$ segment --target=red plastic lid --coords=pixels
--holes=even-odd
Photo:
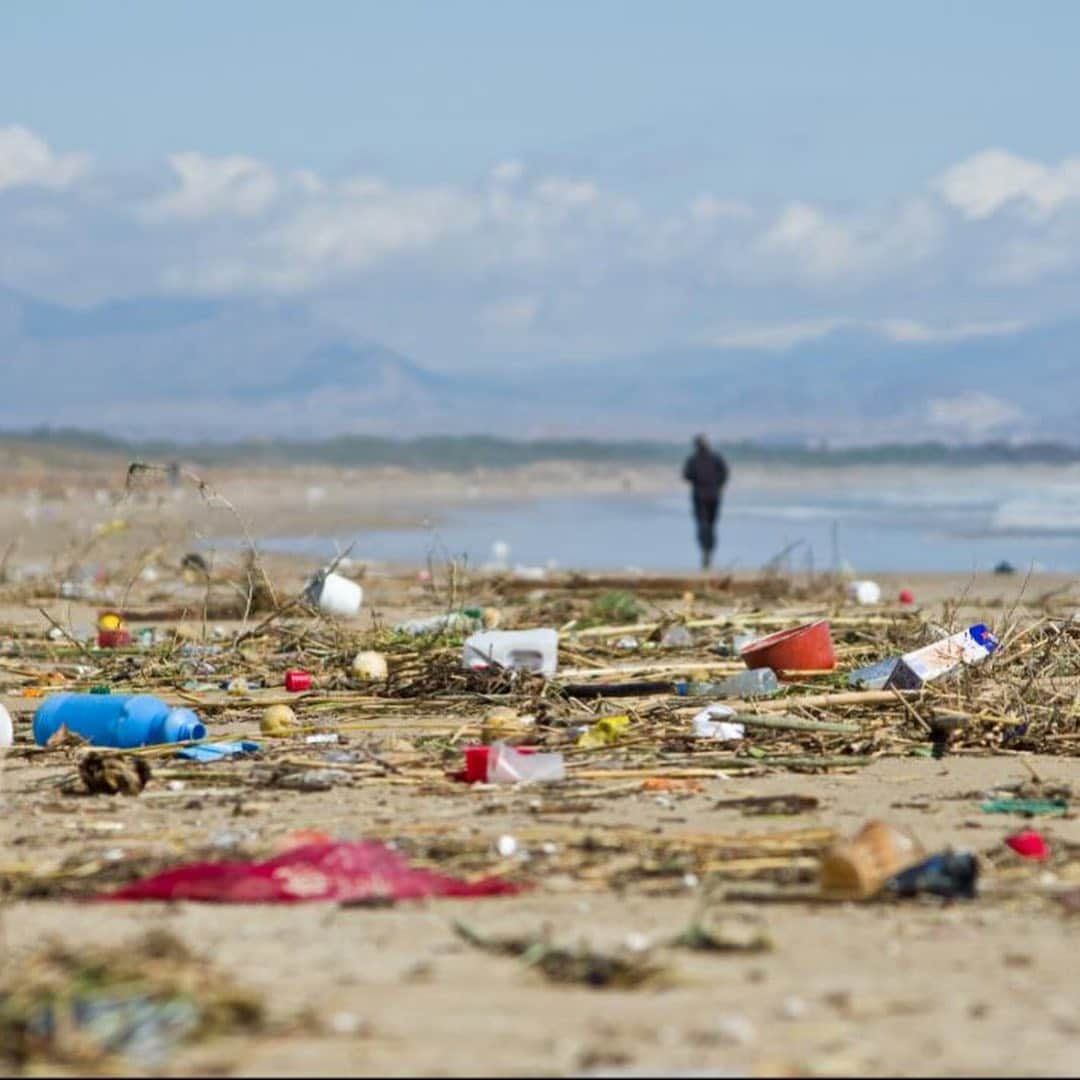
[[[1050,854],[1050,849],[1043,836],[1035,830],[1025,830],[1008,837],[1005,844],[1022,857],[1035,860],[1043,860],[1048,858]]]

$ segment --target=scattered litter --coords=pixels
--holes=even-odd
[[[881,821],[869,821],[851,839],[829,849],[822,860],[819,879],[821,891],[826,894],[863,899],[876,895],[895,874],[916,862],[923,855],[923,849],[916,839],[906,832]]]
[[[317,608],[325,614],[341,617],[355,616],[359,612],[363,598],[363,588],[351,580],[331,571],[323,570],[315,574],[309,581],[304,590],[304,599],[312,606]]]
[[[486,670],[490,668],[528,671],[548,677],[554,676],[557,666],[558,634],[554,629],[535,629],[515,631],[497,630],[480,632],[469,637],[464,643],[463,662],[465,667],[474,670]]]
[[[563,780],[565,776],[563,755],[557,752],[529,753],[501,742],[497,742],[483,749],[489,750],[487,765],[487,783],[551,782]]]
[[[1067,813],[1069,806],[1067,800],[1060,798],[1012,798],[991,800],[981,804],[981,810],[985,813],[1017,814],[1030,817],[1043,816],[1061,816]]]
[[[178,751],[176,756],[180,758],[202,762],[211,762],[249,754],[257,753],[260,748],[258,743],[249,741],[230,741],[232,742],[205,743],[195,746],[186,747]]]
[[[788,672],[823,671],[833,670],[836,665],[836,656],[829,621],[822,619],[795,628],[781,631],[756,640],[742,648],[740,654],[748,668],[770,668],[780,676]]]
[[[290,670],[285,673],[284,682],[284,686],[287,692],[296,693],[310,690],[312,687],[312,678],[309,672],[299,670]]]
[[[418,899],[428,897],[474,897],[513,894],[521,890],[521,885],[494,877],[468,882],[435,871],[411,868],[403,857],[379,842],[333,842],[300,846],[263,862],[220,862],[189,864],[123,887],[98,899],[114,901],[149,900],[184,900],[229,903],[286,903],[306,901],[336,901],[343,904]]]
[[[975,624],[967,629],[932,644],[905,654],[899,659],[886,685],[900,689],[919,689],[926,683],[950,674],[963,665],[975,664],[985,659],[998,647],[999,642],[984,624]]]
[[[956,898],[970,899],[975,897],[978,874],[978,864],[973,854],[947,851],[932,856],[890,877],[885,886],[885,891],[898,897],[907,898],[925,894],[951,899]]]
[[[1050,858],[1050,848],[1042,834],[1034,830],[1025,830],[1005,838],[1005,842],[1007,846],[1023,858],[1040,861]]]
[[[675,684],[676,693],[686,696],[729,698],[745,698],[773,696],[779,692],[780,684],[775,672],[771,668],[762,667],[738,673],[720,682],[680,681]]]
[[[598,748],[616,744],[630,723],[630,716],[622,715],[601,718],[597,721],[584,733],[577,739],[577,746],[584,748]]]
[[[388,676],[388,665],[385,655],[379,652],[368,650],[357,653],[352,662],[351,669],[354,676],[361,680],[384,681]]]
[[[877,605],[880,601],[882,593],[880,586],[872,580],[858,580],[849,583],[847,589],[849,597],[860,605],[867,606]]]
[[[745,736],[744,724],[731,722],[725,718],[736,716],[735,711],[728,706],[720,704],[713,704],[700,711],[691,720],[692,731],[696,738],[724,741],[737,741]]]
[[[38,745],[45,746],[62,727],[96,746],[128,748],[154,744],[199,740],[206,736],[206,729],[190,709],[172,708],[156,697],[149,695],[109,695],[64,693],[50,696],[36,710],[33,723],[34,736]]]

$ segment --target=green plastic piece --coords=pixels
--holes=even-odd
[[[99,685],[90,688],[89,692],[92,694],[110,694],[111,690],[109,686],[105,685]]]
[[[994,800],[981,804],[982,811],[986,813],[1012,813],[1030,816],[1059,816],[1066,813],[1069,805],[1065,799],[1054,799],[1002,799]]]

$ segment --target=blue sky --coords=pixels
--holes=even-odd
[[[301,298],[351,330],[417,353],[433,367],[608,355],[676,340],[782,340],[852,320],[890,327],[898,334],[955,334],[1061,317],[1071,311],[1080,274],[1080,171],[1070,162],[1080,149],[1071,114],[1079,86],[1080,3],[957,3],[567,2],[187,0],[183,3],[5,0],[0,13],[0,283],[67,302],[87,303],[143,291],[195,294],[263,293]]]
[[[107,162],[125,166],[180,149],[247,154],[277,165],[332,172],[363,166],[400,181],[467,181],[504,158],[523,158],[540,167],[585,172],[649,197],[673,198],[705,184],[743,198],[765,195],[847,200],[896,194],[988,143],[1035,157],[1059,157],[1073,149],[1060,109],[1080,91],[1074,51],[1080,34],[1080,6],[1073,3],[842,3],[601,0],[537,3],[533,0],[396,0],[392,3],[354,0],[189,0],[179,3],[6,0],[0,19],[0,102],[8,116],[67,148],[90,147]]]

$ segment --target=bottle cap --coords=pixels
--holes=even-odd
[[[183,708],[176,708],[169,711],[163,725],[163,733],[166,741],[175,742],[198,740],[205,738],[207,733],[205,727],[191,709]]]

